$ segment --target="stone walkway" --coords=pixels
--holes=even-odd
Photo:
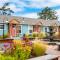
[[[60,56],[60,51],[58,51],[58,46],[56,45],[51,46],[53,45],[49,45],[47,51],[46,52],[47,54],[58,55]],[[60,58],[58,59],[60,60]]]

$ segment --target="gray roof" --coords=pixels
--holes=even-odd
[[[58,20],[48,20],[38,19],[28,18],[15,16],[8,16],[0,15],[0,23],[3,23],[3,19],[5,24],[7,20],[10,21],[11,19],[15,19],[19,21],[21,23],[19,24],[24,24],[33,25],[37,25],[50,26],[60,26],[60,24]]]

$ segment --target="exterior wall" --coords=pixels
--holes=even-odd
[[[25,24],[23,25],[21,25],[21,33],[19,33],[19,36],[23,36],[24,35],[22,34],[29,33],[29,26],[31,30],[31,27],[33,26]],[[7,34],[8,32],[8,25],[6,23],[4,26],[4,34]],[[41,26],[43,27],[38,28],[42,30],[39,31],[45,32],[45,28],[47,28],[48,33],[49,31],[49,27],[47,27]],[[0,35],[3,35],[3,29],[0,29]]]
[[[23,36],[23,34],[28,33],[28,25],[25,25],[25,24],[21,26],[21,36]]]
[[[49,27],[47,26],[45,27],[44,25],[42,28],[42,32],[46,32],[45,29],[46,27],[48,33],[49,31]]]
[[[40,32],[41,30],[41,26],[37,25],[36,27],[36,24],[33,28],[33,31],[36,32]]]
[[[33,25],[28,25],[28,32],[30,35],[33,31]],[[30,33],[30,31],[31,31],[31,32]]]
[[[53,30],[55,32],[59,32],[59,29],[58,31],[59,27],[55,26]]]
[[[8,32],[8,25],[6,24],[4,24],[4,34],[7,34]],[[3,35],[3,29],[0,29],[0,35]]]

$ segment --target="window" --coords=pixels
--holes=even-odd
[[[29,29],[29,33],[32,33],[34,31],[30,30]]]
[[[45,28],[45,32],[47,32],[47,28]]]
[[[3,25],[0,25],[0,29],[3,29]]]
[[[54,31],[52,30],[54,29],[50,28],[50,32]]]
[[[19,29],[18,27],[19,30],[19,33],[21,33],[21,25],[19,25]]]
[[[29,26],[28,29],[29,27],[29,33],[32,33],[33,31],[33,26]]]

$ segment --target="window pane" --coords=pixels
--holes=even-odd
[[[0,25],[0,29],[3,29],[3,25]]]
[[[19,33],[21,33],[21,25],[19,25]]]
[[[47,28],[45,28],[45,32],[47,32]]]
[[[19,33],[21,33],[21,30],[19,30]]]
[[[32,33],[32,30],[29,30],[29,33]]]

